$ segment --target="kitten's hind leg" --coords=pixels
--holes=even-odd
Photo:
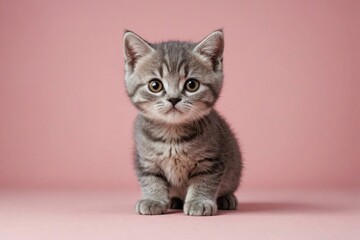
[[[183,207],[184,203],[182,199],[176,197],[172,197],[174,198],[171,198],[170,203],[170,208],[173,209],[183,209]]]
[[[231,193],[231,194],[224,195],[217,198],[217,203],[218,209],[223,210],[235,210],[237,207],[238,203],[237,199],[235,195]]]

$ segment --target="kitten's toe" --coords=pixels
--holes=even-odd
[[[236,196],[232,195],[234,194],[230,194],[228,195],[222,196],[217,199],[217,203],[218,209],[223,210],[233,210],[237,208],[238,202]]]
[[[184,206],[183,200],[179,199],[181,198],[174,197],[172,198],[171,199],[170,208],[173,209],[183,209],[183,204]]]
[[[136,205],[136,210],[138,214],[145,215],[156,215],[163,214],[167,211],[168,207],[168,204],[153,200],[148,199],[144,199],[139,201],[138,201]]]
[[[210,216],[215,214],[217,210],[217,206],[215,202],[210,200],[195,200],[187,202],[184,205],[184,213],[188,215],[195,216]]]

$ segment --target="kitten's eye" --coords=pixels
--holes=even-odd
[[[157,93],[163,90],[163,86],[162,82],[158,79],[152,79],[150,82],[149,80],[148,87],[151,92]]]
[[[190,92],[194,92],[198,90],[200,86],[200,85],[199,81],[193,78],[188,79],[185,83],[185,89]]]

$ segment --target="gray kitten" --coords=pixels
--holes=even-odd
[[[238,187],[242,169],[242,158],[236,139],[225,121],[213,108],[221,90],[223,79],[223,60],[224,39],[222,30],[213,32],[199,43],[172,41],[155,44],[151,44],[132,32],[126,31],[124,35],[125,63],[125,81],[128,94],[133,104],[139,111],[135,125],[135,133],[136,149],[135,166],[143,197],[136,205],[136,211],[140,214],[148,215],[163,214],[170,208],[181,209],[188,215],[213,215],[220,209],[232,210],[236,208],[238,203],[234,193]]]

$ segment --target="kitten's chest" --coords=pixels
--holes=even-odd
[[[185,146],[179,145],[172,145],[168,144],[170,145],[165,145],[161,147],[160,152],[161,150],[162,155],[160,155],[158,161],[158,165],[162,170],[171,185],[176,186],[182,186],[187,183],[190,172],[195,168],[196,164],[194,159],[189,153]]]

